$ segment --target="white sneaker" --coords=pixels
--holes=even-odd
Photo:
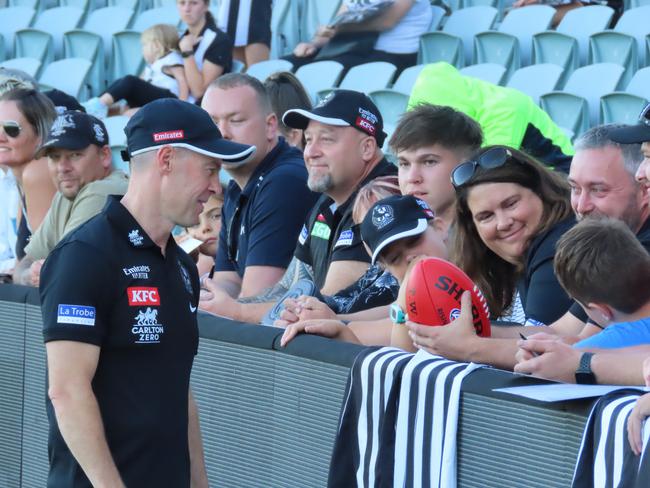
[[[108,107],[102,103],[98,97],[94,97],[81,104],[85,109],[87,113],[96,117],[100,119],[105,119],[108,114]]]

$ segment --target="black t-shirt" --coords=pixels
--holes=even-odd
[[[193,52],[201,51],[201,59],[209,61],[216,65],[223,67],[223,74],[231,72],[232,68],[232,55],[233,43],[229,36],[224,32],[217,28],[212,17],[206,18],[206,24],[199,35],[200,41],[194,45]],[[188,34],[190,30],[186,30],[183,34],[183,36]]]
[[[337,207],[335,202],[328,196],[323,194],[316,203],[309,215],[300,233],[297,246],[294,254],[296,258],[312,267],[314,274],[314,281],[317,288],[322,288],[331,262],[338,261],[357,261],[370,263],[370,257],[363,246],[359,226],[354,224],[352,217],[352,206],[356,196],[356,190],[341,206]],[[396,174],[398,169],[384,158],[375,167],[366,178],[360,184],[357,189],[361,187],[376,177]]]
[[[241,278],[247,266],[268,266],[285,268],[291,260],[299,232],[307,214],[318,198],[318,194],[311,192],[307,186],[307,172],[301,152],[280,138],[279,142],[260,163],[242,191],[235,181],[231,180],[225,195],[222,217],[222,223],[215,266],[215,271],[236,271]]]
[[[639,241],[650,254],[650,217],[644,223],[636,235]],[[584,322],[586,322],[590,319],[582,307],[578,302],[574,302],[569,311],[574,316]]]
[[[92,385],[99,406],[109,448],[126,486],[141,487],[189,487],[190,477],[188,438],[188,396],[191,367],[198,347],[198,330],[196,316],[199,290],[196,266],[169,236],[164,256],[116,197],[110,197],[105,210],[64,238],[49,255],[42,269],[40,288],[45,341],[68,340],[98,345],[101,350]],[[47,409],[50,422],[49,443],[50,469],[48,487],[87,487],[91,486],[61,436],[51,402],[47,399]]]
[[[560,237],[575,224],[575,218],[573,216],[556,224],[547,231],[535,237],[528,248],[526,265],[524,273],[517,286],[526,318],[545,324],[550,324],[566,313],[570,308],[572,301],[561,286],[554,272],[553,266],[556,244]]]

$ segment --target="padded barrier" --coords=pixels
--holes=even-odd
[[[312,336],[299,336],[284,349],[278,345],[282,330],[237,323],[200,313],[199,318],[201,341],[192,376],[193,391],[199,407],[208,474],[213,486],[257,488],[326,487],[330,457],[349,369],[361,347]],[[533,384],[538,380],[492,369],[477,370],[464,381],[461,400],[458,478],[460,488],[569,487],[584,425],[592,401],[578,401],[547,404],[492,392],[493,388]],[[47,472],[47,420],[45,412],[45,364],[37,290],[0,284],[0,488],[40,488],[44,486]]]

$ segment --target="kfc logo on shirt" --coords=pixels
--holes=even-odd
[[[160,298],[158,292],[158,288],[154,287],[128,287],[127,290],[128,301],[130,306],[160,306]]]

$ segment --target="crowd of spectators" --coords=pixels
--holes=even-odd
[[[175,220],[196,243],[193,254],[201,280],[200,310],[239,321],[284,327],[283,346],[301,332],[368,345],[394,345],[410,351],[420,349],[458,361],[471,361],[565,382],[640,385],[650,381],[650,104],[641,112],[638,125],[599,125],[571,141],[530,98],[517,91],[460,75],[454,67],[440,62],[424,68],[414,86],[406,112],[388,138],[380,111],[366,93],[337,89],[315,105],[292,73],[274,73],[264,83],[244,73],[230,73],[233,56],[250,64],[268,57],[270,12],[265,2],[249,1],[248,26],[236,22],[242,3],[222,2],[223,15],[217,23],[203,0],[178,0],[178,9],[188,29],[179,37],[159,26],[143,34],[143,51],[149,66],[147,76],[122,78],[86,107],[103,117],[119,98],[135,109],[162,98],[201,106],[204,127],[152,133],[156,147],[184,148],[185,131],[204,129],[229,143],[227,159],[197,148],[190,150],[217,163],[230,179],[225,190],[212,185],[200,195],[201,216]],[[127,193],[128,176],[112,168],[110,144],[104,122],[58,92],[42,94],[30,80],[13,77],[0,97],[0,268],[2,280],[39,287],[41,267],[60,241],[110,207],[110,196]],[[362,2],[345,0],[333,25],[321,26],[312,42],[297,45],[291,58],[297,65],[314,59],[339,59],[348,68],[359,62],[384,59],[402,69],[416,62],[412,38],[428,22],[429,1],[397,0],[373,16],[350,17]],[[445,258],[459,266],[481,290],[491,310],[492,337],[478,337],[467,312],[442,328],[410,322],[402,301],[411,266],[422,256]],[[640,452],[639,424],[650,412],[650,397],[642,397],[630,418],[630,442]],[[336,53],[336,46],[362,33],[372,41],[363,52]],[[156,195],[165,206],[185,204],[167,187],[168,194]],[[130,147],[126,159],[141,156]]]

